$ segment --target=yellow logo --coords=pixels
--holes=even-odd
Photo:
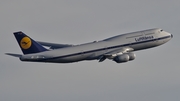
[[[21,48],[26,49],[30,48],[32,43],[30,38],[29,37],[25,37],[21,39],[23,40],[20,41],[20,44]]]

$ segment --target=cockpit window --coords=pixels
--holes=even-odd
[[[164,31],[162,30],[161,28],[160,32]]]

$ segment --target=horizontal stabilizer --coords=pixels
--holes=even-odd
[[[15,57],[21,57],[23,55],[19,54],[10,53],[6,53],[4,54],[9,55]]]

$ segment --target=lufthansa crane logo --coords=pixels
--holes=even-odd
[[[30,48],[32,43],[30,38],[29,37],[25,37],[21,39],[23,40],[20,41],[20,44],[21,48],[25,49],[29,49]]]

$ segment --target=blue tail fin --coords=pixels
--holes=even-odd
[[[22,32],[15,32],[14,35],[23,53],[26,54],[36,53],[46,51],[48,50],[41,45],[32,39],[28,36],[26,35]]]

